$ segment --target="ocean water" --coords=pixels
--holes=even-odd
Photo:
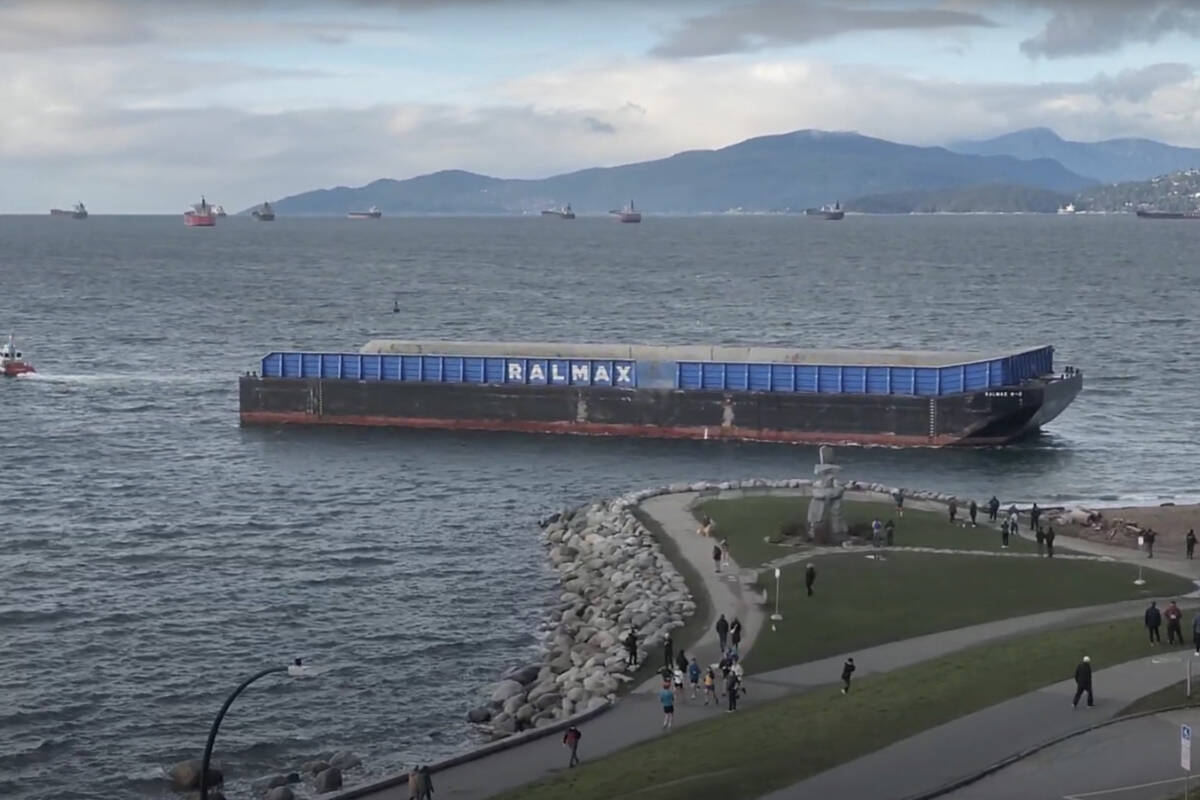
[[[314,680],[265,679],[239,698],[223,724],[216,751],[235,796],[250,797],[249,782],[330,750],[353,749],[366,761],[355,781],[456,752],[474,741],[464,716],[486,682],[535,653],[537,623],[556,594],[534,524],[547,511],[644,485],[680,480],[809,475],[815,452],[809,447],[421,432],[239,429],[235,378],[273,348],[354,349],[373,336],[981,349],[1054,343],[1059,361],[1085,370],[1085,391],[1039,438],[1008,448],[953,451],[839,448],[849,477],[1017,500],[1106,504],[1197,499],[1200,282],[1195,260],[1200,224],[1113,217],[850,217],[840,224],[784,217],[654,218],[636,227],[599,219],[282,219],[270,224],[229,218],[213,229],[186,229],[178,218],[98,218],[81,221],[0,216],[0,331],[13,330],[40,372],[36,378],[0,382],[0,575],[0,796],[17,800],[171,796],[161,772],[176,760],[200,756],[213,714],[242,676],[300,655],[324,672]]]

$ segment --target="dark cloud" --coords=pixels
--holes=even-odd
[[[583,122],[589,131],[596,133],[607,134],[616,134],[616,128],[611,124],[603,121],[593,116],[587,116],[583,118]]]
[[[1200,3],[1192,0],[1089,0],[1028,0],[1028,4],[1049,10],[1053,14],[1039,33],[1021,42],[1020,50],[1030,57],[1056,58],[1112,52],[1129,43],[1153,43],[1170,34],[1181,33],[1193,36],[1200,35]]]
[[[688,19],[652,50],[652,54],[675,58],[706,56],[738,52],[747,52],[826,39],[851,32],[913,30],[965,27],[991,27],[995,25],[985,16],[974,12],[922,7],[897,8],[894,3],[856,0],[760,0],[753,3],[734,6]]]

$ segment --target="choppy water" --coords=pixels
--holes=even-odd
[[[354,348],[378,333],[422,337],[979,348],[1054,343],[1061,363],[1084,368],[1087,387],[1074,406],[1038,440],[1004,450],[944,451],[839,450],[851,476],[907,485],[1049,501],[1183,500],[1197,497],[1200,427],[1197,403],[1198,225],[1127,218],[979,217],[849,218],[839,225],[787,218],[649,218],[639,227],[602,220],[440,219],[225,221],[213,230],[185,229],[177,218],[0,219],[0,330],[15,329],[42,374],[0,384],[6,423],[0,426],[0,795],[21,800],[168,796],[161,768],[201,752],[212,715],[242,675],[299,654],[328,669],[318,680],[264,680],[241,697],[223,725],[217,754],[244,797],[248,780],[334,749],[355,749],[375,774],[452,753],[471,740],[463,716],[480,686],[533,651],[536,622],[554,590],[533,522],[550,509],[642,485],[683,479],[804,475],[814,460],[811,448],[414,432],[240,430],[236,418],[236,376],[271,348]]]

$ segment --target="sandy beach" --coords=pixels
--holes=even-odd
[[[1063,534],[1087,539],[1136,548],[1139,530],[1151,529],[1156,532],[1155,553],[1165,556],[1183,557],[1185,553],[1184,540],[1188,529],[1200,529],[1200,504],[1141,506],[1099,509],[1103,519],[1099,524],[1089,526],[1070,524],[1056,525],[1056,530]],[[1057,515],[1051,515],[1051,519],[1057,519]]]

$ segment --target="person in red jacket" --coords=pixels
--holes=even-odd
[[[574,767],[579,763],[579,759],[577,751],[582,734],[578,728],[572,725],[565,732],[563,738],[563,745],[570,748],[570,754],[569,767]]]
[[[1182,613],[1174,599],[1162,613],[1167,622],[1168,644],[1175,644],[1177,638],[1180,645],[1185,644],[1181,629]]]

